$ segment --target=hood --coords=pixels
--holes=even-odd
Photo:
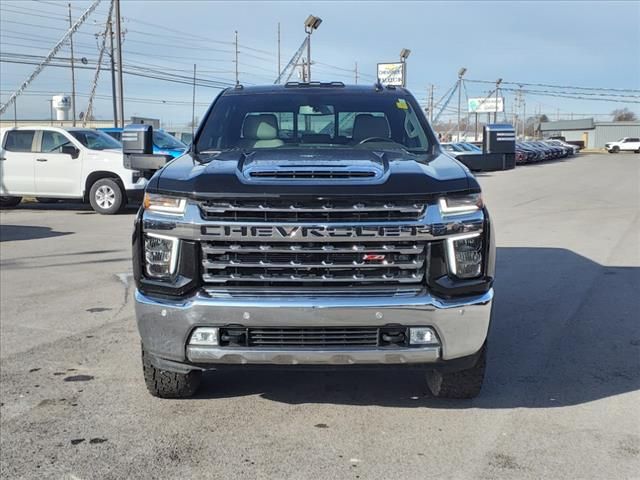
[[[156,181],[151,183],[149,188],[161,192],[200,197],[222,197],[237,196],[274,197],[290,195],[335,196],[374,195],[424,196],[455,191],[479,190],[479,186],[467,169],[458,162],[441,153],[417,156],[404,152],[345,149],[266,149],[247,152],[233,151],[195,156],[189,152],[167,164],[156,176]]]

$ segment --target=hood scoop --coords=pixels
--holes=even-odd
[[[315,167],[311,167],[306,169],[297,169],[284,167],[277,170],[269,170],[253,171],[249,174],[251,178],[274,179],[341,179],[364,178],[371,178],[376,177],[378,172],[371,170],[356,170],[352,168],[341,170]]]
[[[384,157],[384,153],[365,151],[342,150],[333,152],[310,153],[291,150],[275,152],[273,150],[268,152],[254,152],[238,165],[245,180],[252,182],[280,181],[285,182],[304,182],[308,181],[332,183],[342,181],[374,182],[384,178],[388,170],[388,163]]]

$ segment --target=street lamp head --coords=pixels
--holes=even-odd
[[[404,48],[400,51],[400,57],[402,61],[406,60],[409,56],[412,50]]]
[[[460,68],[460,69],[458,73],[458,76],[461,77],[466,73],[467,69],[464,67]]]
[[[305,27],[305,32],[310,33],[314,30],[318,29],[318,28],[322,22],[322,19],[318,17],[311,15],[309,15],[305,21],[304,23]]]

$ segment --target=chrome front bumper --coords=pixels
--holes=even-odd
[[[486,339],[491,318],[493,289],[482,295],[453,300],[442,300],[426,293],[412,297],[293,297],[215,298],[201,292],[183,301],[178,302],[146,296],[137,291],[135,295],[137,322],[145,349],[155,358],[164,362],[163,367],[188,363],[201,364],[262,364],[287,365],[416,364],[451,360],[475,354],[481,349]],[[202,347],[186,346],[193,328],[200,326],[224,327],[232,324],[248,327],[281,327],[384,326],[392,324],[407,326],[429,326],[435,330],[440,340],[440,346],[392,348],[292,348],[282,349],[251,347]]]

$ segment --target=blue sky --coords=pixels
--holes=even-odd
[[[459,67],[467,67],[470,80],[494,80],[500,77],[506,81],[543,84],[640,90],[640,2],[489,2],[471,1],[449,2],[237,2],[121,0],[126,33],[123,56],[125,64],[189,77],[196,62],[203,78],[231,84],[234,78],[234,30],[239,31],[241,83],[272,83],[277,73],[277,22],[281,24],[282,62],[286,63],[304,38],[303,21],[310,12],[324,21],[313,37],[313,80],[339,80],[352,83],[354,65],[357,60],[362,82],[373,82],[377,62],[396,61],[401,47],[413,50],[408,61],[408,86],[420,101],[425,100],[429,83],[436,85],[436,100],[454,83]],[[66,1],[2,1],[0,8],[0,54],[45,55],[65,30]],[[184,124],[191,118],[191,86],[125,75],[126,113],[161,118],[165,123]],[[554,118],[608,113],[615,108],[627,107],[640,114],[640,98],[624,103],[563,98],[530,93],[526,95],[527,112],[540,111]],[[70,92],[70,70],[52,67],[45,69],[24,96],[18,100],[18,115],[22,118],[48,118],[50,92]],[[76,37],[76,56],[96,61],[98,51],[94,33],[101,31],[109,2],[105,0]],[[12,63],[0,63],[0,94],[3,102],[35,66]],[[98,118],[111,118],[109,72],[102,73],[94,112]],[[77,73],[78,111],[84,110],[94,71],[82,70]],[[197,93],[197,114],[201,114],[219,90],[199,86]],[[467,83],[468,96],[484,96],[491,87],[485,84]],[[72,1],[74,17],[79,15],[91,2]],[[576,90],[526,87],[574,95]],[[512,107],[512,92],[505,92],[508,112]],[[592,99],[602,92],[582,90],[595,95],[581,95]],[[68,58],[69,50],[66,46],[59,55]],[[11,109],[3,118],[13,118]]]

